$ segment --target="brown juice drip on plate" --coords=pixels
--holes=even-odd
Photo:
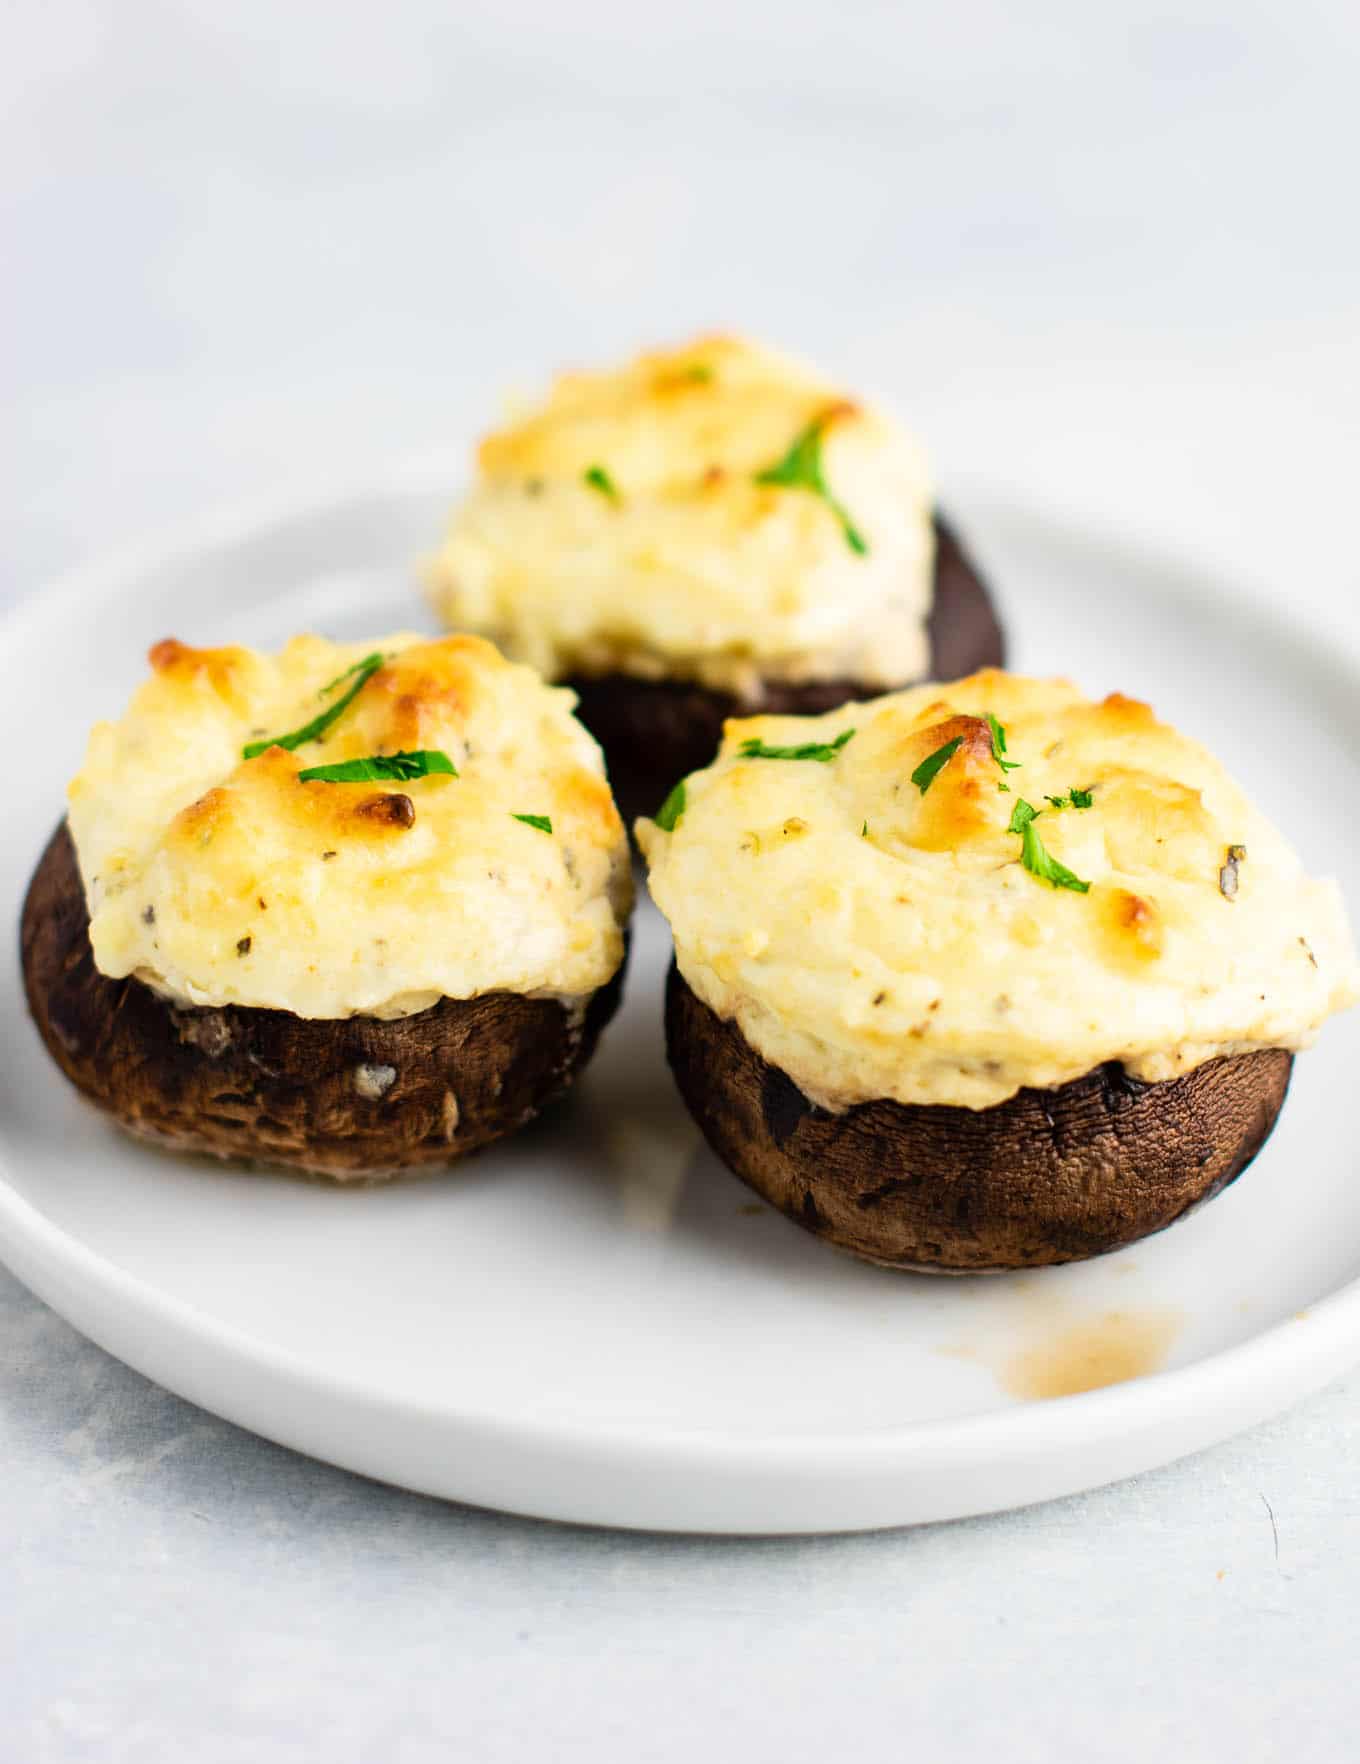
[[[1067,1324],[1050,1337],[1013,1355],[1002,1370],[999,1381],[1010,1395],[1023,1400],[1042,1400],[1100,1388],[1152,1373],[1163,1365],[1181,1324],[1180,1314],[1169,1310],[1113,1311]]]

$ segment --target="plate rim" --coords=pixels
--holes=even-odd
[[[902,1478],[977,1465],[1035,1468],[1072,1455],[1071,1474],[1043,1477],[1043,1491],[1011,1498],[946,1501],[936,1517],[964,1516],[1087,1488],[1187,1454],[1269,1416],[1316,1391],[1360,1357],[1360,1275],[1299,1312],[1191,1363],[1092,1391],[957,1417],[817,1433],[778,1429],[742,1435],[637,1421],[511,1416],[454,1399],[423,1401],[374,1388],[232,1325],[150,1284],[51,1220],[10,1182],[8,1149],[0,1154],[0,1254],[19,1279],[71,1325],[138,1371],[237,1425],[345,1468],[434,1495],[555,1519],[636,1528],[740,1534],[873,1529],[912,1521],[887,1509],[909,1507]],[[201,518],[157,539],[117,549],[24,596],[0,618],[0,653],[37,636],[40,627],[83,599],[112,597],[141,575],[208,548],[239,544],[285,522],[315,520],[358,499],[431,493],[459,480],[445,453],[418,456],[324,494],[284,497]],[[1346,626],[1306,607],[1300,626],[1259,593],[1223,584],[1220,570],[1123,532],[979,488],[959,499],[985,522],[1021,529],[1046,542],[1151,573],[1200,611],[1231,605],[1257,637],[1306,657],[1311,669],[1351,683],[1360,675],[1360,645]],[[408,1432],[441,1434],[447,1450],[483,1453],[481,1469],[412,1476],[371,1443],[336,1442],[332,1430],[281,1420],[277,1398],[304,1398]],[[603,1498],[576,1485],[554,1500],[519,1500],[493,1492],[509,1456],[565,1466],[568,1481],[607,1466],[618,1481]],[[154,1344],[157,1335],[181,1352],[202,1349],[213,1366],[263,1378],[277,1400],[272,1415],[244,1389],[219,1392]],[[713,1513],[696,1524],[667,1509],[671,1482],[690,1473],[721,1478],[731,1514]],[[835,1479],[838,1498],[805,1488],[782,1501],[769,1499],[770,1478]],[[1144,1446],[1111,1472],[1098,1463],[1101,1449],[1137,1440]],[[753,1499],[769,1507],[757,1524],[741,1515]],[[662,1478],[657,1501],[641,1486],[649,1474]],[[878,1500],[866,1499],[865,1478],[876,1485]]]

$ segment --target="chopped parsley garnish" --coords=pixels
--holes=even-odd
[[[1093,799],[1092,792],[1094,786],[1084,790],[1073,787],[1066,796],[1046,795],[1045,799],[1056,811],[1068,808],[1081,809],[1091,808]]]
[[[703,384],[710,383],[714,377],[714,370],[709,364],[701,362],[693,362],[684,369],[683,374],[684,379],[695,384]]]
[[[783,458],[755,476],[756,484],[804,489],[820,497],[839,521],[847,544],[857,555],[867,555],[869,548],[847,511],[830,490],[823,473],[821,453],[823,431],[835,413],[834,409],[815,419],[797,437]]]
[[[388,755],[375,755],[301,770],[298,774],[299,782],[315,781],[339,783],[359,782],[406,781],[432,775],[459,776],[450,756],[441,750],[416,750]]]
[[[598,492],[615,505],[621,501],[620,493],[609,472],[602,465],[596,464],[589,467],[583,474],[585,484]]]
[[[544,833],[551,834],[553,830],[551,818],[547,816],[529,814],[513,813],[512,818]]]
[[[861,838],[868,838],[868,830],[867,819],[862,823],[861,834]]]
[[[373,675],[383,665],[385,658],[375,651],[348,671],[354,674],[353,683],[346,692],[325,710],[302,727],[284,734],[250,742],[242,750],[243,758],[248,760],[258,756],[276,745],[291,751],[309,742],[320,739],[344,712]],[[330,690],[347,676],[343,674],[322,691]]]
[[[742,742],[738,751],[739,757],[782,760],[813,761],[823,763],[830,762],[857,732],[852,728],[843,732],[830,743],[807,743],[795,746],[769,746],[757,738],[749,738]]]
[[[962,745],[963,737],[959,735],[934,751],[912,771],[910,782],[917,786],[922,796],[926,793],[938,774]]]
[[[680,821],[686,807],[686,780],[682,778],[671,790],[657,811],[654,818],[657,826],[667,833],[672,832]]]
[[[371,668],[375,663],[380,664],[392,657],[382,655],[374,652],[356,662],[329,681],[319,689],[318,696],[324,697],[344,681],[362,670]]]
[[[1089,892],[1091,884],[1079,878],[1046,850],[1033,821],[1025,823],[1022,835],[1022,850],[1021,861],[1024,867],[1037,877],[1055,887],[1064,888],[1083,894]]]
[[[1023,799],[1017,799],[1007,831],[1022,836],[1021,862],[1024,868],[1037,877],[1055,887],[1068,889],[1083,894],[1089,892],[1091,884],[1082,880],[1047,851],[1035,824],[1041,813]]]
[[[1001,769],[1007,772],[1019,768],[1022,763],[1009,761],[1005,756],[1007,752],[1007,738],[1005,729],[992,712],[988,711],[984,714],[991,733],[992,757]]]

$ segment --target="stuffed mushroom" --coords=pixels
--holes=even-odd
[[[562,376],[544,404],[481,443],[478,478],[427,572],[434,607],[449,626],[482,631],[516,657],[575,688],[582,718],[601,742],[625,814],[651,811],[678,777],[711,759],[728,716],[761,712],[816,713],[925,678],[950,678],[1003,660],[1003,639],[986,589],[951,528],[937,513],[930,470],[920,446],[884,413],[852,398],[800,364],[739,338],[703,337],[684,347],[644,355],[621,369]]]
[[[1360,997],[1360,971],[1336,884],[1308,879],[1288,845],[1205,750],[1119,694],[1094,703],[1069,684],[983,672],[945,687],[921,687],[811,719],[759,718],[729,723],[717,761],[678,788],[657,820],[638,825],[654,898],[674,929],[675,955],[667,1001],[668,1054],[686,1102],[720,1158],[793,1220],[845,1250],[892,1267],[956,1273],[1038,1266],[1096,1256],[1164,1228],[1235,1179],[1265,1143],[1285,1097],[1295,1052],[1311,1043],[1324,1019]]]
[[[404,634],[356,645],[300,636],[275,655],[162,641],[124,718],[95,728],[63,822],[40,861],[23,910],[21,955],[31,1013],[52,1057],[79,1090],[130,1132],[168,1147],[289,1166],[341,1181],[448,1163],[518,1128],[572,1083],[618,1001],[632,888],[627,842],[595,743],[572,715],[572,699],[472,635],[431,641]]]

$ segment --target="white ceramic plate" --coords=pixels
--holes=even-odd
[[[416,1489],[531,1514],[625,1526],[740,1532],[870,1528],[1020,1505],[1122,1476],[1205,1445],[1317,1388],[1360,1354],[1360,1174],[1343,1106],[1360,1054],[1360,1020],[1339,1020],[1297,1065],[1293,1092],[1270,1146],[1236,1187],[1184,1224],[1119,1256],[1043,1274],[948,1282],[895,1274],[842,1259],[761,1205],[703,1149],[670,1084],[661,1049],[660,986],[668,953],[664,926],[644,904],[624,1006],[576,1098],[525,1134],[448,1177],[348,1192],[146,1152],[103,1125],[53,1070],[23,1012],[12,934],[7,940],[0,1081],[0,1249],[19,1277],[91,1338],[162,1384],[257,1432],[348,1467]],[[0,902],[10,925],[93,718],[119,709],[157,637],[273,644],[308,626],[349,638],[427,622],[410,564],[439,532],[452,476],[435,471],[305,512],[216,531],[175,552],[96,572],[30,604],[0,632],[0,746],[7,758]],[[1337,810],[1360,796],[1360,661],[1234,604],[1232,589],[980,502],[961,512],[1002,593],[1018,668],[1071,673],[1090,689],[1131,691],[1219,749],[1321,872],[1360,874],[1355,816]],[[1050,1401],[1033,1394],[1143,1370],[1150,1375]]]

